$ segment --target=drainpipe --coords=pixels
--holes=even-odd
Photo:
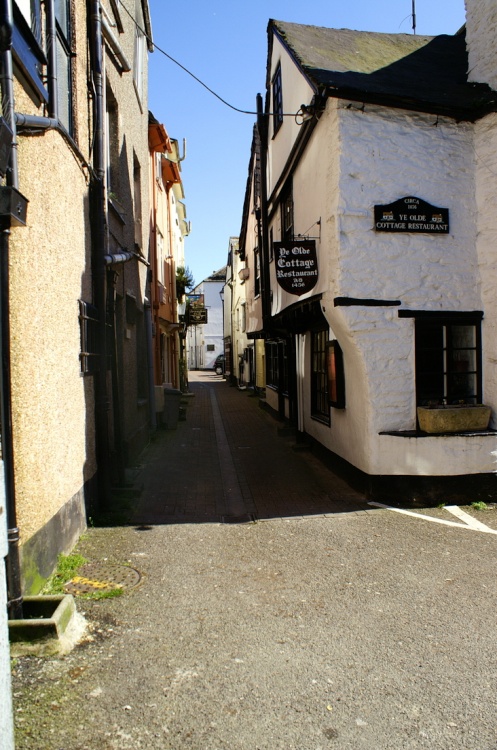
[[[261,202],[259,228],[262,245],[261,282],[262,313],[263,323],[263,330],[267,333],[270,327],[271,309],[269,271],[269,252],[268,229],[267,194],[267,160],[268,116],[263,111],[262,97],[259,93],[257,96],[257,125],[259,136],[260,164],[261,176]]]
[[[104,104],[101,12],[99,0],[89,0],[90,26],[90,48],[91,70],[94,88],[93,107],[94,134],[93,153],[93,169],[91,174],[90,193],[91,199],[90,203],[93,253],[92,261],[93,269],[95,304],[99,313],[99,343],[100,365],[95,377],[96,395],[96,441],[99,489],[99,501],[105,503],[110,493],[110,475],[108,415],[110,407],[107,384],[107,337],[106,324],[107,292],[106,266],[105,261],[107,240],[106,225],[105,190],[104,183],[105,173],[104,150]]]
[[[17,515],[15,489],[14,456],[12,425],[11,365],[9,278],[9,253],[11,217],[7,213],[0,218],[0,352],[1,356],[0,377],[0,397],[2,440],[2,455],[4,466],[8,537],[7,577],[8,601],[8,619],[23,619],[23,606],[19,549],[19,530],[17,526]],[[7,187],[1,187],[2,192],[18,188],[18,173],[16,127],[14,109],[13,71],[11,50],[13,23],[11,0],[1,0],[0,9],[0,36],[2,44],[0,62],[0,69],[3,115],[13,134],[9,166],[7,173]]]
[[[157,423],[155,397],[155,383],[154,376],[153,353],[152,319],[151,308],[151,302],[146,298],[144,302],[146,331],[147,341],[147,355],[148,377],[149,394],[150,414],[151,429],[154,433],[157,428]]]
[[[125,470],[123,450],[123,445],[121,421],[121,406],[120,383],[118,375],[118,349],[117,332],[116,309],[116,285],[118,278],[118,274],[109,267],[107,270],[109,293],[109,315],[112,321],[112,386],[114,438],[116,449],[117,470],[119,486],[125,486]]]

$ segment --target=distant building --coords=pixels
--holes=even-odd
[[[192,315],[189,316],[186,341],[188,369],[195,370],[213,369],[216,357],[224,352],[223,341],[223,305],[220,294],[223,289],[226,279],[226,267],[223,267],[196,286],[187,296],[191,301],[190,305],[205,308],[208,323],[197,323]]]
[[[150,182],[150,228],[150,256],[151,270],[150,293],[152,308],[152,338],[154,386],[160,389],[164,384],[177,390],[180,386],[180,355],[182,349],[180,335],[182,326],[179,321],[176,275],[177,268],[185,268],[185,255],[184,240],[190,229],[186,216],[183,185],[181,177],[181,160],[178,142],[169,138],[166,129],[149,113]],[[159,405],[163,399],[158,398]]]
[[[241,387],[250,387],[254,385],[255,376],[254,367],[254,349],[253,342],[247,339],[247,316],[246,293],[250,270],[246,267],[240,251],[238,237],[230,237],[228,255],[226,281],[224,288],[224,338],[225,374],[232,384]]]

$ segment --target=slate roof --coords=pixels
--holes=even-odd
[[[220,269],[212,274],[203,281],[226,281],[226,277],[227,267],[225,266]]]
[[[316,90],[324,95],[451,116],[459,120],[474,120],[486,113],[496,109],[497,95],[485,84],[467,82],[468,61],[464,33],[431,37],[403,34],[378,33],[310,26],[271,20],[268,27],[270,45],[274,30]]]

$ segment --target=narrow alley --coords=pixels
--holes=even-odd
[[[141,523],[157,524],[217,521],[224,522],[314,515],[353,511],[367,508],[364,497],[331,472],[303,446],[296,445],[294,434],[284,427],[278,430],[278,421],[259,407],[259,399],[250,392],[229,387],[223,379],[210,371],[190,371],[190,389],[193,395],[186,409],[186,420],[178,423],[178,430],[159,433],[156,442],[144,455],[145,463],[138,477],[145,487],[134,521]]]
[[[119,596],[95,601],[77,597],[77,610],[86,618],[87,633],[67,655],[53,657],[21,656],[13,661],[13,687],[17,750],[399,750],[493,750],[497,749],[494,633],[497,592],[489,573],[495,564],[497,548],[497,511],[460,510],[457,522],[445,508],[419,509],[410,515],[370,505],[305,451],[294,451],[292,438],[278,433],[277,424],[248,393],[235,390],[211,373],[193,374],[187,415],[175,431],[161,431],[134,469],[135,485],[143,487],[130,525],[88,528],[75,550],[93,565],[131,568],[137,578]]]

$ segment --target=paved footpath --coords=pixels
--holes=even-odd
[[[56,658],[21,657],[12,663],[17,750],[497,750],[496,535],[483,530],[497,528],[497,510],[479,514],[467,507],[472,523],[446,524],[460,519],[442,509],[418,509],[410,515],[372,507],[307,453],[293,451],[291,438],[277,435],[277,424],[246,393],[235,390],[210,373],[192,378],[193,398],[177,430],[159,433],[134,470],[136,482],[144,487],[135,512],[135,522],[127,526],[88,529],[76,550],[94,564],[132,566],[142,579],[118,597],[99,601],[76,600],[88,624],[87,634],[68,655]],[[236,524],[251,514],[259,520]]]
[[[140,479],[144,484],[143,498],[134,521],[145,523],[174,523],[212,521],[234,522],[249,517],[263,519],[347,512],[366,508],[365,499],[325,466],[281,427],[278,421],[259,406],[259,399],[248,392],[231,387],[220,377],[208,372],[190,372],[190,389],[193,395],[186,409],[186,421],[179,421],[177,430],[159,433],[156,441],[144,455]]]

